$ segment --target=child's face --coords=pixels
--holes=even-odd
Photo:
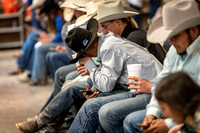
[[[160,101],[158,101],[162,109],[162,115],[166,117],[171,118],[176,122],[179,123],[183,123],[184,122],[184,118],[183,117],[180,113],[181,112],[177,112],[171,109],[169,105],[164,102]]]

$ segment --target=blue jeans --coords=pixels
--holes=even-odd
[[[42,112],[38,114],[35,118],[39,126],[40,127],[41,127],[50,123],[51,121],[52,123],[54,119],[60,116],[64,113],[67,113],[73,104],[80,103],[82,104],[86,99],[85,98],[81,91],[79,90],[87,88],[86,87],[85,85],[86,81],[82,81],[84,82],[76,82],[72,84],[69,84],[65,89],[60,91],[51,101]]]
[[[49,48],[51,47],[56,48],[57,45],[59,45],[59,43],[50,43],[52,44],[48,44],[42,45],[36,48],[35,49],[34,61],[33,64],[32,77],[31,77],[34,82],[43,81],[45,80],[48,70],[47,72],[47,65],[45,61],[46,54],[50,51]]]
[[[17,61],[17,65],[19,68],[27,70],[32,71],[33,62],[34,54],[34,47],[39,37],[39,31],[35,30],[31,32],[28,36],[22,48],[22,53],[18,59]]]
[[[142,110],[138,110],[140,111],[133,112],[127,116],[126,117],[124,120],[123,126],[124,130],[125,133],[139,133],[143,132],[141,131],[139,126],[135,125],[138,123],[142,123],[146,115],[146,109]]]
[[[124,97],[125,99],[120,100],[108,103],[101,107],[98,114],[99,114],[99,120],[102,127],[106,132],[111,133],[122,133],[123,131],[123,121],[127,115],[133,112],[143,109],[145,109],[147,104],[149,103],[151,96],[150,94],[138,94],[137,96],[133,95],[132,98],[128,98]]]
[[[51,95],[45,104],[42,108],[40,112],[42,112],[44,109],[50,102],[61,90],[61,88],[66,79],[67,74],[68,75],[70,76],[67,77],[71,80],[71,79],[75,78],[75,74],[74,77],[70,77],[73,75],[69,75],[71,73],[74,71],[76,71],[76,67],[75,64],[71,64],[66,66],[61,67],[56,71],[55,76],[54,85],[54,89]],[[78,74],[77,75],[78,77]]]
[[[70,62],[71,58],[69,58],[67,53],[65,52],[48,52],[46,56],[46,62],[48,70],[49,71],[52,78],[54,81],[54,76],[56,71],[58,68],[69,64],[69,60]]]
[[[104,97],[100,97],[87,100],[84,104],[79,111],[70,128],[68,131],[68,133],[81,133],[96,132],[97,129],[100,124],[104,119],[98,118],[100,117],[104,114],[103,112],[109,109],[107,107],[107,103],[109,106],[112,105],[114,105],[110,107],[114,107],[115,106],[116,107],[111,109],[119,109],[119,107],[122,106],[123,106],[121,112],[116,112],[123,115],[122,118],[123,119],[127,114],[132,112],[138,110],[145,108],[145,104],[146,104],[149,102],[151,95],[147,94],[143,94],[135,95],[130,92],[124,92],[126,93],[122,93],[114,95]],[[120,106],[119,106],[118,101],[120,104]],[[113,110],[114,113],[116,111],[114,110]],[[140,104],[142,101],[142,105]],[[122,129],[122,125],[121,123],[121,127]],[[120,110],[115,110],[117,111],[119,111]],[[143,105],[144,103],[144,107]]]

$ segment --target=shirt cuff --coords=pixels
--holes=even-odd
[[[94,70],[92,69],[96,69],[97,67],[93,61],[94,60],[89,60],[84,64],[86,68],[87,68],[90,73]]]
[[[171,118],[167,118],[166,120],[165,118],[165,122],[168,128],[169,129],[171,129],[174,125],[178,124],[174,122]]]
[[[146,115],[150,115],[148,114],[155,116],[157,118],[161,117],[160,116],[160,110],[158,108],[150,107],[152,108],[148,108],[146,114]]]

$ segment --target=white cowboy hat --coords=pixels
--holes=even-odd
[[[77,27],[85,23],[95,16],[96,16],[97,6],[100,2],[101,1],[103,0],[93,0],[87,3],[86,4],[85,6],[86,10],[86,14],[81,16],[78,18],[77,19],[75,23],[75,24]]]
[[[175,0],[173,1],[168,3],[164,5],[162,15],[163,16],[159,18],[152,23],[147,32],[147,40],[150,42],[155,43],[162,42],[175,35],[182,31],[194,26],[199,25],[200,23],[200,15],[197,7],[194,1],[192,0]]]
[[[125,10],[123,6],[122,5],[120,0],[106,0],[102,2],[101,1],[97,8],[97,16],[96,18],[98,21],[100,23],[112,20],[117,19],[133,16],[139,14],[139,13],[135,11]]]
[[[33,1],[30,7],[29,8],[30,10],[36,8],[40,6],[42,6],[42,4],[43,4],[45,0],[33,0]]]
[[[65,2],[59,7],[66,7],[72,9],[81,11],[86,12],[86,11],[85,7],[78,3],[74,4],[74,0],[65,0]],[[83,1],[88,1],[86,0],[80,0]]]
[[[67,22],[71,21],[74,15],[74,9],[69,8],[65,7],[63,11],[63,16],[66,22],[67,20]]]
[[[73,0],[73,4],[80,7],[85,7],[86,3],[90,2],[92,0]]]

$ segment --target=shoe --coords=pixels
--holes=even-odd
[[[35,119],[31,119],[33,120],[23,122],[21,123],[17,123],[16,126],[19,130],[25,133],[32,133],[38,131],[39,129],[37,122],[36,123]]]
[[[28,84],[32,86],[42,85],[46,85],[47,84],[46,81],[32,81]]]
[[[17,68],[17,69],[9,73],[9,75],[17,75],[23,72],[23,70],[19,68]]]
[[[23,73],[18,76],[18,80],[21,82],[29,82],[31,80],[29,74],[28,76],[25,72]]]
[[[20,53],[16,53],[12,55],[13,58],[18,59],[19,58],[21,54]]]

